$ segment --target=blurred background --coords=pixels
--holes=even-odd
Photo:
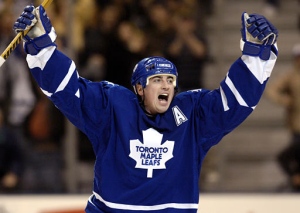
[[[149,55],[161,55],[173,61],[178,68],[180,91],[198,88],[214,89],[225,76],[230,66],[241,54],[239,46],[241,18],[242,12],[259,13],[266,16],[279,30],[279,58],[271,77],[270,83],[289,70],[294,70],[294,59],[299,57],[300,51],[295,48],[300,41],[300,13],[298,0],[254,0],[120,0],[71,0],[59,1],[54,0],[47,12],[58,35],[57,43],[60,50],[67,54],[76,62],[80,75],[94,81],[107,80],[131,88],[130,83],[131,72],[136,62]],[[0,105],[1,109],[0,142],[0,193],[4,195],[11,194],[90,194],[92,190],[94,155],[87,138],[65,119],[59,111],[42,95],[29,74],[22,47],[20,44],[0,69]],[[287,109],[278,104],[265,94],[253,114],[245,122],[210,151],[204,163],[199,183],[202,192],[282,193],[291,192],[299,192],[300,180],[300,152],[288,155],[283,161],[279,161],[279,156],[290,144],[297,132],[293,132],[286,124]],[[15,35],[11,28],[25,6],[32,3],[38,5],[42,1],[18,0],[1,0],[0,5],[0,47],[3,51]]]

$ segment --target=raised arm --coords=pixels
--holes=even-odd
[[[205,94],[199,103],[201,116],[204,120],[202,127],[203,134],[208,138],[216,136],[222,136],[228,133],[243,122],[251,113],[257,105],[264,91],[267,82],[270,76],[276,61],[278,52],[276,42],[278,34],[277,29],[262,16],[255,14],[249,15],[246,13],[242,13],[241,44],[242,56],[235,61],[230,68],[225,78],[221,83],[219,88]],[[215,131],[206,130],[206,126],[215,126]]]
[[[276,61],[278,52],[276,43],[278,35],[277,29],[263,16],[256,14],[247,15],[249,14],[243,12],[241,19],[242,23],[241,32],[241,37],[240,45],[242,52],[242,57],[232,65],[225,79],[221,84],[221,88],[225,94],[221,97],[224,97],[223,102],[225,108],[231,105],[230,101],[232,96],[240,105],[248,107],[255,107],[260,99],[265,87],[265,85],[270,76]]]
[[[14,30],[17,32],[23,31],[31,27],[32,27],[28,33],[24,38],[24,49],[27,54],[27,63],[34,78],[42,91],[62,112],[72,123],[84,132],[88,125],[93,126],[93,122],[99,122],[101,115],[105,114],[104,109],[107,102],[105,92],[109,88],[115,86],[106,82],[98,83],[91,82],[79,76],[74,61],[59,51],[57,49],[55,42],[56,34],[51,22],[42,6],[36,8],[31,5],[24,8],[24,11],[14,24]],[[95,106],[98,110],[93,110]]]

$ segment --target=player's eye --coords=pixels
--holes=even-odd
[[[161,78],[157,77],[155,77],[154,79],[153,77],[153,82],[159,83],[160,81],[161,83]]]
[[[167,81],[169,84],[173,84],[174,80],[173,78],[168,78]]]

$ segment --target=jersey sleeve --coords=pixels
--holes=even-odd
[[[244,55],[235,61],[230,68],[224,80],[220,84],[220,88],[210,91],[202,92],[202,96],[197,105],[198,112],[200,116],[199,123],[201,123],[201,132],[206,141],[202,141],[208,148],[218,142],[225,135],[230,132],[244,121],[256,107],[264,91],[267,82],[270,76],[276,61],[277,57],[275,54],[271,53],[270,59],[265,61],[257,57],[248,56]]]
[[[92,128],[107,120],[105,117],[109,114],[108,99],[109,88],[114,87],[114,84],[107,82],[92,82],[79,76],[74,61],[73,61],[54,47],[49,47],[40,51],[40,53],[36,55],[27,55],[27,63],[34,78],[42,91],[55,105],[75,126],[85,133],[88,130],[92,131]]]

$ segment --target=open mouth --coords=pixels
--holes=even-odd
[[[158,99],[161,101],[168,101],[169,95],[167,94],[162,94],[158,96]]]

